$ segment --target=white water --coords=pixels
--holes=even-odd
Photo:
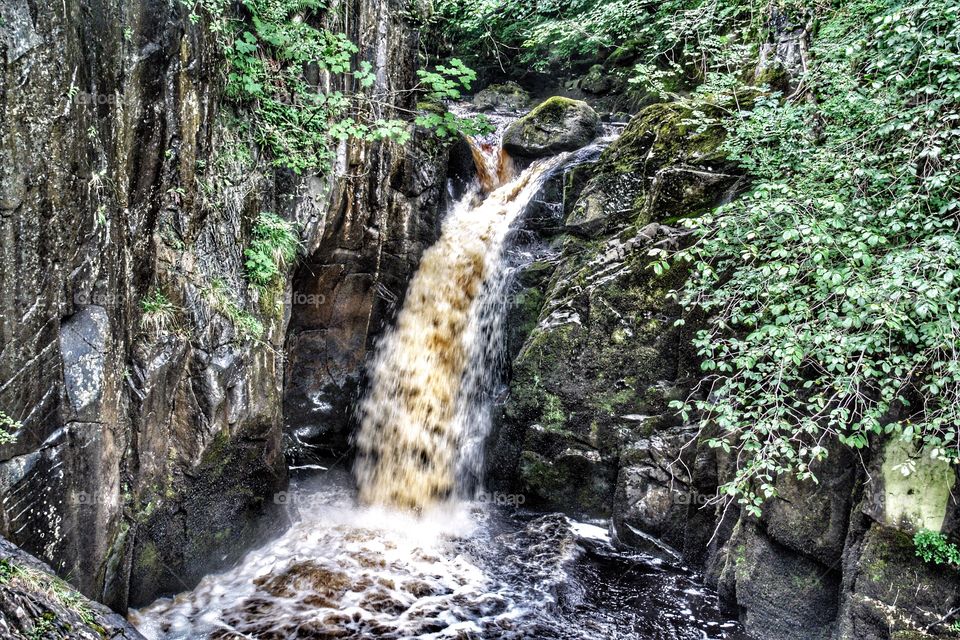
[[[370,391],[360,407],[361,426],[356,441],[358,456],[355,469],[362,502],[420,510],[456,498],[459,477],[478,477],[482,470],[482,449],[490,420],[483,393],[489,388],[502,347],[501,332],[506,309],[504,245],[511,227],[553,171],[567,156],[537,162],[514,178],[511,159],[494,146],[486,150],[474,144],[473,150],[480,178],[478,186],[455,205],[445,221],[439,241],[424,254],[394,328],[382,339],[371,368]]]
[[[249,554],[235,570],[207,578],[190,593],[157,602],[132,617],[139,630],[149,638],[171,640],[197,638],[410,638],[454,638],[494,627],[507,629],[524,615],[507,590],[496,584],[483,570],[455,550],[456,540],[470,538],[484,517],[466,507],[434,510],[428,518],[379,508],[357,508],[349,484],[340,478],[341,484],[299,492],[299,521],[277,540]]]
[[[603,527],[570,521],[560,515],[515,517],[491,505],[465,502],[454,508],[437,508],[422,516],[378,507],[357,507],[355,492],[347,472],[334,472],[290,489],[296,522],[283,536],[250,553],[232,570],[205,578],[193,591],[162,599],[130,615],[131,622],[150,640],[310,640],[332,638],[347,640],[388,639],[457,640],[732,640],[741,638],[735,626],[717,617],[715,600],[687,575],[649,557],[617,555]]]

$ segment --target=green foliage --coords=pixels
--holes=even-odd
[[[916,554],[926,562],[937,565],[949,565],[960,570],[960,548],[947,540],[946,536],[940,533],[927,530],[923,530],[914,535],[914,544],[916,548]]]
[[[694,222],[697,242],[677,258],[692,265],[693,276],[680,296],[684,306],[704,309],[712,320],[694,341],[708,375],[698,399],[676,405],[687,417],[698,411],[704,425],[718,426],[723,434],[710,443],[736,453],[737,475],[725,490],[754,514],[771,494],[779,473],[815,480],[810,464],[826,457],[826,439],[835,438],[853,448],[867,447],[873,438],[897,437],[920,440],[929,456],[957,461],[960,448],[956,425],[960,424],[960,241],[956,232],[960,204],[960,1],[900,5],[890,0],[859,0],[823,9],[802,82],[792,97],[738,90],[742,76],[713,74],[709,88],[691,100],[702,126],[719,121],[729,130],[725,151],[755,179],[750,193]],[[704,114],[711,111],[729,114],[712,120]]]
[[[740,49],[743,38],[730,37],[734,26],[741,30],[759,31],[768,2],[764,0],[557,0],[436,0],[432,39],[436,44],[470,56],[471,61],[507,70],[512,67],[542,71],[568,71],[579,63],[590,64],[607,57],[610,68],[618,68],[629,75],[646,74],[663,68],[685,77],[702,75],[704,61]]]
[[[77,614],[86,626],[98,628],[97,619],[87,600],[67,583],[59,578],[37,571],[29,567],[16,564],[6,557],[0,560],[0,585],[5,585],[16,581],[27,589],[38,593],[42,593],[55,600],[64,607]],[[34,620],[34,626],[30,637],[40,639],[55,628],[53,623],[57,620],[52,612],[46,612],[43,616]]]
[[[16,432],[22,428],[22,424],[9,416],[0,410],[0,445],[10,444],[16,440]]]
[[[141,321],[141,327],[151,333],[160,334],[169,330],[174,326],[177,308],[159,289],[155,290],[142,299],[140,305],[143,315]]]
[[[248,280],[255,286],[263,290],[275,283],[297,256],[300,248],[299,236],[295,225],[272,213],[261,213],[255,226],[251,243],[244,253],[247,259],[245,265]]]
[[[56,616],[51,612],[45,612],[33,620],[33,626],[27,640],[42,640],[55,630],[55,624]]]
[[[439,65],[432,71],[422,69],[417,71],[420,82],[419,87],[425,91],[430,100],[438,102],[447,99],[455,100],[460,98],[463,91],[469,91],[477,75],[458,58],[452,58],[447,65]],[[433,131],[442,138],[464,135],[472,136],[483,135],[492,132],[494,128],[485,116],[461,117],[444,110],[438,111],[430,110],[416,117],[416,124]]]
[[[422,69],[417,72],[421,82],[427,89],[430,95],[438,99],[448,98],[453,99],[459,99],[462,90],[470,90],[472,83],[476,78],[476,73],[465,65],[459,58],[454,58],[449,61],[449,66],[439,65],[432,71]]]
[[[253,135],[257,143],[269,151],[274,165],[300,173],[311,170],[330,171],[333,154],[333,142],[354,138],[372,141],[389,139],[404,144],[410,137],[408,123],[392,116],[391,94],[375,89],[376,78],[370,61],[353,62],[360,49],[346,37],[322,26],[327,16],[326,3],[316,0],[241,0],[239,12],[233,13],[233,0],[180,0],[192,9],[191,19],[198,23],[204,13],[210,21],[210,29],[216,34],[228,64],[226,91],[228,97],[251,110]],[[425,82],[414,89],[434,99],[459,98],[457,87],[469,87],[471,72],[460,64],[421,75]],[[324,91],[316,81],[308,78],[307,70],[325,73],[339,80],[330,84],[349,88]]]

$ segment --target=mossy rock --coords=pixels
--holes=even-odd
[[[417,103],[416,106],[417,111],[432,114],[443,116],[447,114],[447,108],[442,103],[434,101],[425,100]]]
[[[615,468],[591,456],[589,451],[570,450],[552,459],[527,451],[523,453],[520,466],[521,490],[530,505],[562,510],[570,513],[595,517],[607,517],[615,486]]]
[[[507,152],[513,155],[528,158],[535,158],[551,156],[566,151],[577,150],[587,145],[600,134],[602,128],[599,115],[585,102],[562,97],[552,97],[540,105],[527,115],[510,125],[504,134],[503,145]]]
[[[480,111],[495,111],[516,112],[525,109],[529,104],[531,100],[530,94],[518,84],[512,80],[501,84],[492,84],[476,94],[473,100],[474,107]]]
[[[603,154],[593,169],[593,175],[575,206],[567,213],[566,226],[572,232],[585,237],[597,237],[615,228],[631,224],[644,225],[652,221],[672,224],[683,218],[694,217],[711,210],[742,183],[722,149],[725,133],[720,126],[699,127],[692,121],[693,113],[688,108],[674,104],[657,104],[649,107],[633,118],[622,134]]]
[[[730,168],[730,164],[721,148],[726,136],[724,129],[716,124],[703,127],[693,120],[694,114],[689,108],[673,103],[662,103],[649,106],[633,118],[620,137],[601,157],[599,172],[608,174],[641,173],[650,177],[663,167],[679,165],[688,165],[721,170]]]
[[[196,467],[176,474],[162,487],[158,485],[144,490],[136,499],[135,525],[127,538],[132,561],[129,601],[132,606],[144,605],[162,593],[178,592],[195,585],[203,576],[239,559],[246,549],[285,526],[284,508],[273,498],[286,487],[287,479],[284,458],[273,453],[272,443],[220,431],[208,445]]]

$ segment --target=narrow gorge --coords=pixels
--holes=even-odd
[[[960,106],[960,3],[591,0],[560,5],[504,0],[4,0],[0,5],[0,499],[0,637],[15,639],[369,638],[910,640],[960,638],[960,412],[956,270],[960,273]]]

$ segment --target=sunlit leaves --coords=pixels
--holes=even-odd
[[[834,438],[854,449],[869,447],[878,435],[919,440],[931,456],[957,460],[960,414],[960,241],[956,213],[960,199],[960,133],[956,124],[960,118],[960,20],[958,0],[885,9],[886,2],[861,0],[825,12],[804,81],[812,99],[789,99],[777,94],[760,95],[748,109],[736,110],[728,121],[727,151],[754,179],[752,192],[700,221],[696,244],[676,258],[693,265],[693,276],[680,298],[687,307],[699,307],[711,313],[710,325],[695,338],[710,392],[675,407],[722,430],[710,444],[738,454],[737,474],[726,491],[753,513],[767,496],[762,487],[782,473],[812,479],[811,465],[825,455],[824,440]]]

